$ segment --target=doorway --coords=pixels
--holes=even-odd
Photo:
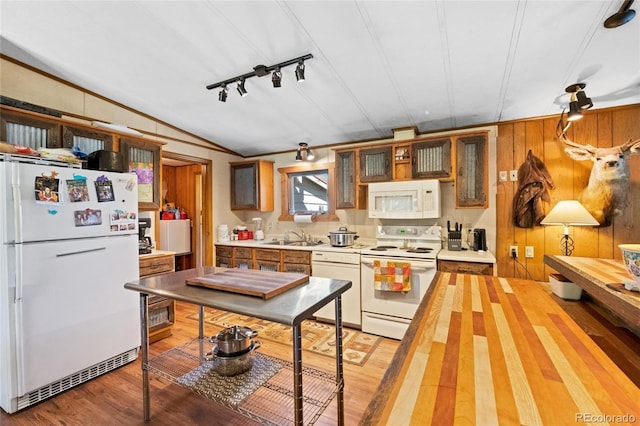
[[[212,198],[211,176],[212,162],[208,160],[176,153],[162,152],[162,185],[161,189],[163,210],[166,208],[166,203],[170,203],[177,208],[183,209],[187,218],[191,219],[191,251],[187,253],[176,256],[176,270],[188,269],[200,266],[213,265]]]

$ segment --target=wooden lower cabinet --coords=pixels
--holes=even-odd
[[[262,248],[238,247],[220,245],[216,245],[216,266],[221,267],[228,267],[263,270],[270,271],[299,273],[311,275],[311,251],[304,250]]]
[[[443,260],[438,260],[438,270],[443,272],[462,273],[476,275],[493,275],[493,264],[487,263],[483,263],[459,261]]]
[[[163,297],[154,295],[149,297],[148,304],[148,328],[149,342],[152,343],[172,335],[172,327],[174,323],[175,307],[175,300]],[[175,271],[175,258],[173,253],[165,253],[161,252],[145,255],[141,255],[139,259],[139,273],[141,279],[147,277]]]

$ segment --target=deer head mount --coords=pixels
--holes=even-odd
[[[567,146],[564,150],[571,158],[578,161],[591,160],[593,164],[587,186],[581,193],[578,199],[600,224],[600,226],[610,226],[614,216],[620,214],[627,204],[627,196],[629,188],[630,168],[627,160],[631,155],[640,154],[640,139],[634,140],[630,139],[625,143],[616,147],[599,148],[588,145],[582,145],[572,141],[567,137],[566,132],[570,126],[570,121],[565,126],[561,116],[557,129],[557,137]]]

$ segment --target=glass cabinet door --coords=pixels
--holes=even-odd
[[[487,207],[487,185],[488,181],[487,172],[487,153],[486,134],[459,137],[456,142],[456,207]]]
[[[41,148],[61,148],[60,129],[60,125],[56,123],[37,119],[24,115],[5,110],[3,108],[1,116],[0,140],[10,144],[24,147],[28,147],[34,150]]]
[[[258,209],[257,167],[257,163],[248,163],[246,164],[237,164],[231,166],[231,210],[254,210]]]
[[[88,154],[100,150],[113,150],[113,136],[110,134],[64,125],[63,128],[63,147],[72,149],[76,146],[83,153]]]
[[[360,149],[359,153],[360,157],[360,182],[379,182],[391,180],[391,147],[381,147],[383,148]]]
[[[355,151],[336,152],[335,156],[336,178],[336,209],[351,209],[356,208],[356,162]]]
[[[136,172],[138,183],[138,205],[140,210],[155,210],[159,209],[161,204],[159,183],[160,175],[160,163],[161,149],[160,145],[148,142],[121,138],[119,144],[119,149],[123,156],[123,161],[128,167],[129,172]]]
[[[414,179],[425,178],[433,178],[450,177],[451,173],[451,139],[432,140],[412,144],[412,151],[411,155],[412,163],[412,176]]]

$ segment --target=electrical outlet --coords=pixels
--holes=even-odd
[[[507,180],[507,171],[500,171],[499,174],[499,181],[502,182],[506,182]]]
[[[518,258],[518,246],[516,245],[511,245],[509,248],[509,256],[513,257],[513,253],[515,252],[515,257]]]
[[[510,173],[510,180],[513,181],[517,181],[518,179],[518,171],[516,170],[511,170]]]
[[[525,249],[525,257],[528,258],[533,258],[534,256],[534,247],[532,246],[526,246]]]

